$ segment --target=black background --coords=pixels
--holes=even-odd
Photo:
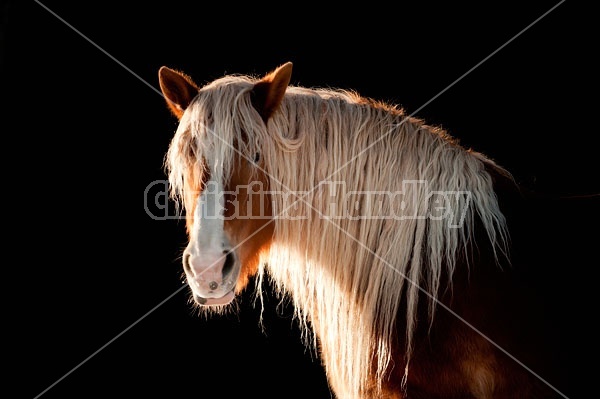
[[[4,328],[15,336],[6,342],[13,395],[34,398],[118,335],[116,339],[41,396],[45,398],[80,397],[235,397],[234,392],[263,397],[330,397],[318,359],[303,347],[289,307],[267,297],[264,332],[247,292],[239,300],[237,313],[200,319],[189,304],[186,288],[158,306],[182,286],[179,256],[186,243],[183,222],[152,219],[144,208],[144,192],[153,181],[164,181],[163,157],[177,125],[158,92],[157,71],[163,65],[185,71],[201,85],[228,73],[262,74],[289,60],[294,63],[293,85],[352,88],[364,95],[398,104],[432,124],[441,125],[466,146],[483,152],[510,170],[525,187],[553,196],[577,196],[598,193],[597,140],[597,21],[582,2],[566,1],[448,89],[450,85],[558,3],[553,1],[449,2],[344,3],[337,5],[294,3],[265,6],[253,3],[147,2],[92,1],[68,3],[48,0],[41,2],[110,55],[104,53],[35,1],[4,2],[2,11],[2,115],[5,223],[6,302],[14,319]],[[597,256],[569,265],[569,248],[547,248],[557,253],[557,264],[548,264],[548,274],[564,276],[564,286],[555,295],[568,295],[587,290],[598,263]],[[596,345],[581,343],[596,335],[583,315],[573,334],[583,359]],[[593,240],[597,242],[597,213],[572,209]],[[571,209],[548,218],[569,219]]]

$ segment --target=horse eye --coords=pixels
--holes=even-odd
[[[258,152],[256,153],[255,153],[253,162],[256,163],[258,163],[260,159],[260,153]]]

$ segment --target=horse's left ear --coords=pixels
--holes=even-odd
[[[290,82],[292,70],[292,62],[287,62],[265,76],[255,84],[252,93],[252,103],[262,117],[265,124],[278,107],[283,99],[286,90]]]
[[[186,109],[197,94],[199,89],[189,76],[181,72],[163,66],[159,70],[159,84],[164,97],[168,106],[173,114],[179,119],[180,119]]]

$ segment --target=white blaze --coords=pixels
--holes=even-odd
[[[223,276],[223,268],[227,257],[226,253],[231,249],[229,242],[224,232],[224,209],[225,200],[222,185],[218,180],[211,179],[207,182],[205,190],[198,198],[195,211],[190,241],[186,249],[185,261],[189,263],[188,283],[196,295],[203,298],[221,298],[231,300],[233,287],[238,274]]]
[[[192,233],[192,240],[196,242],[196,247],[202,252],[212,249],[216,249],[222,252],[224,245],[224,219],[223,215],[224,209],[224,195],[221,182],[210,179],[207,183],[206,187],[202,194],[198,198],[195,211],[195,216]]]

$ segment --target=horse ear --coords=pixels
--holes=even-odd
[[[173,114],[179,119],[180,119],[184,112],[198,92],[199,88],[198,87],[189,76],[181,72],[162,66],[159,70],[159,84],[164,97],[168,106]]]
[[[291,79],[292,66],[292,62],[287,62],[265,76],[255,84],[252,93],[252,103],[262,117],[265,123],[273,114],[280,104]]]

